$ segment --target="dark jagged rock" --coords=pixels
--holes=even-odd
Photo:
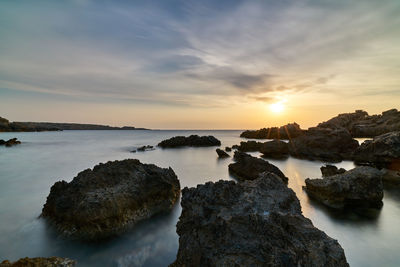
[[[265,173],[256,180],[237,183],[230,181],[209,182],[203,185],[199,185],[195,188],[185,188],[182,192],[182,212],[177,225],[177,232],[179,236],[179,248],[176,260],[169,266],[174,267],[191,266],[195,267],[206,266],[328,266],[348,266],[343,249],[338,242],[313,226],[312,222],[302,215],[299,201],[294,192],[290,189],[274,173]]]
[[[253,139],[289,139],[294,138],[303,134],[304,131],[302,130],[298,124],[294,122],[280,127],[263,128],[259,130],[248,130],[241,133],[240,137],[248,138]]]
[[[227,152],[231,152],[232,150],[233,149],[229,147],[225,147],[225,151]]]
[[[353,113],[349,113],[341,114],[325,122],[319,124],[318,127],[329,128],[346,128],[350,132],[353,137],[373,137],[390,132],[395,131],[400,131],[400,112],[396,109],[392,109],[381,113],[381,115],[373,115],[369,116],[367,112],[360,110]]]
[[[400,170],[400,131],[380,135],[376,137],[372,140],[368,140],[363,142],[359,148],[355,152],[353,158],[356,164],[370,164],[375,166],[379,168],[386,168],[394,170]]]
[[[323,177],[325,177],[332,176],[337,174],[341,174],[345,172],[346,172],[346,170],[342,168],[338,169],[336,166],[332,165],[325,165],[327,166],[322,166],[320,169]]]
[[[354,151],[359,145],[357,141],[353,139],[348,131],[343,128],[337,129],[321,128],[315,127],[317,128],[310,128],[306,134],[290,140],[289,143],[289,151],[290,155],[299,158],[314,160],[319,160],[331,162],[339,162],[345,159],[351,159]]]
[[[228,155],[224,150],[220,149],[216,149],[216,151],[218,155],[218,157],[222,158],[229,157],[229,153]]]
[[[259,151],[263,154],[263,157],[272,158],[284,158],[288,156],[289,151],[288,144],[285,142],[278,140],[274,140],[272,141],[266,142],[262,144]]]
[[[71,267],[75,266],[76,262],[73,260],[66,258],[54,257],[42,258],[44,257],[31,258],[25,257],[27,258],[22,258],[17,261],[13,262],[8,262],[10,261],[6,260],[0,263],[0,267]]]
[[[17,141],[17,138],[14,138],[10,139],[7,141],[0,139],[0,145],[5,145],[6,147],[10,147],[18,144],[22,144],[21,143],[18,139]]]
[[[236,151],[234,154],[235,163],[231,163],[228,167],[230,172],[240,181],[249,180],[253,180],[259,177],[260,174],[264,172],[271,172],[275,174],[282,179],[283,182],[287,183],[288,179],[282,172],[279,168],[265,160],[258,158],[252,156],[242,152]]]
[[[250,141],[245,142],[241,141],[239,146],[237,146],[237,150],[241,151],[242,152],[251,152],[260,151],[260,149],[263,144],[262,142]]]
[[[109,162],[95,166],[92,170],[88,169],[79,173],[70,183],[63,181],[56,182],[52,187],[41,215],[54,225],[64,236],[75,238],[90,239],[99,239],[120,233],[138,222],[160,212],[169,211],[178,199],[180,194],[180,184],[172,168],[164,169],[152,164],[142,164],[139,160],[133,159]]]
[[[319,179],[311,179],[307,178],[305,181],[306,184],[305,189],[309,196],[332,208],[341,209],[347,206],[356,206],[368,208],[371,207],[381,207],[382,205],[383,192],[382,173],[378,169],[366,166],[360,166],[362,167],[357,167],[344,173],[326,177]]]
[[[164,148],[171,148],[187,146],[196,147],[218,146],[222,145],[221,144],[219,140],[212,136],[204,136],[192,135],[188,137],[182,136],[178,136],[170,138],[171,139],[164,140],[157,145],[161,147]]]

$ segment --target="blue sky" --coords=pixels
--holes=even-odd
[[[308,127],[335,114],[361,108],[373,113],[398,106],[400,96],[400,0],[370,1],[341,0],[335,1],[149,1],[97,1],[93,0],[35,1],[1,0],[0,8],[0,116],[16,120],[87,122],[120,125],[128,124],[156,128],[256,128],[295,121]],[[272,114],[267,106],[278,101],[285,103],[286,109],[282,114]]]

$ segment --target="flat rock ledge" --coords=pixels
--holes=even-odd
[[[196,147],[197,147],[220,146],[221,144],[220,140],[219,140],[213,136],[205,136],[191,135],[188,137],[182,136],[178,136],[170,138],[171,139],[164,140],[158,144],[159,147],[166,148],[185,147],[183,146]]]
[[[284,183],[288,183],[288,179],[279,168],[274,165],[263,159],[254,157],[250,155],[239,151],[235,151],[234,156],[235,163],[231,163],[228,167],[231,174],[240,181],[257,179],[261,173],[266,172],[271,172],[277,175]]]
[[[63,235],[71,238],[88,239],[100,239],[119,234],[139,221],[146,219],[158,213],[170,211],[179,198],[180,194],[180,183],[172,168],[161,168],[151,164],[142,164],[138,159],[128,159],[126,160],[109,162],[95,166],[92,170],[88,169],[79,173],[70,183],[63,181],[56,182],[52,187],[46,202],[42,210],[41,216],[51,223]]]
[[[6,260],[0,263],[0,267],[71,267],[75,266],[76,262],[73,260],[66,258],[54,257],[50,257],[46,258],[42,257],[31,258],[25,257],[27,258],[22,258],[17,261],[13,262]]]
[[[170,267],[187,266],[319,266],[348,266],[343,249],[338,242],[313,226],[312,222],[302,215],[299,201],[294,192],[285,185],[278,176],[272,173],[264,173],[258,179],[239,183],[231,181],[208,182],[195,188],[186,188],[182,190],[182,212],[177,225],[177,232],[179,236],[179,248],[176,260]]]
[[[345,172],[341,174],[325,177],[321,179],[311,179],[307,178],[305,181],[305,189],[309,196],[329,207],[337,209],[342,209],[346,207],[378,208],[382,206],[383,193],[382,172],[375,168],[365,166],[361,166]]]

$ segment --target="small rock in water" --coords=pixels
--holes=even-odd
[[[228,152],[232,151],[232,148],[230,147],[225,147],[225,151]]]
[[[229,154],[228,154],[224,151],[223,150],[218,148],[217,150],[216,148],[216,151],[219,157],[222,158],[229,157]]]
[[[178,136],[170,138],[171,139],[164,140],[158,144],[159,147],[166,148],[184,147],[185,146],[196,147],[221,146],[221,142],[213,136],[204,136],[192,135],[188,137],[182,136]]]

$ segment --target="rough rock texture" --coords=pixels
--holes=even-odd
[[[248,130],[241,133],[240,137],[248,138],[253,139],[290,139],[299,136],[303,134],[303,131],[298,124],[294,122],[280,127],[263,128],[259,130]]]
[[[139,160],[133,159],[109,162],[95,166],[92,170],[88,169],[79,173],[70,183],[63,181],[56,182],[52,187],[41,215],[54,225],[63,235],[74,238],[95,239],[106,237],[119,233],[141,220],[148,218],[157,213],[169,211],[178,199],[180,195],[180,184],[172,168],[164,169],[151,164],[142,164]]]
[[[225,151],[228,152],[232,151],[232,148],[230,147],[225,147]]]
[[[289,143],[289,154],[295,157],[313,160],[321,160],[331,162],[339,162],[344,159],[351,159],[354,151],[359,145],[357,141],[353,139],[348,131],[343,128],[338,129],[320,128],[310,128],[306,134],[290,140]]]
[[[392,109],[381,113],[381,115],[375,115],[369,116],[367,112],[359,110],[353,113],[349,113],[341,114],[325,122],[319,124],[318,127],[329,128],[346,128],[350,132],[353,137],[374,137],[386,133],[394,131],[400,131],[400,112],[396,109]]]
[[[212,136],[204,136],[192,135],[188,137],[180,136],[173,137],[169,139],[162,141],[157,145],[163,148],[170,148],[187,146],[196,147],[218,146],[222,145],[221,144],[219,140]]]
[[[237,162],[232,163],[228,166],[229,170],[237,179],[241,181],[248,180],[253,180],[259,177],[260,174],[264,172],[271,172],[275,174],[282,179],[283,182],[287,183],[288,179],[282,172],[279,168],[265,160],[258,158],[252,156],[242,152],[236,151],[234,154],[234,160]]]
[[[343,173],[347,171],[343,168],[338,169],[336,166],[332,165],[325,165],[320,168],[323,177],[325,177],[332,176],[337,174],[341,174]]]
[[[8,262],[10,261],[6,260],[0,263],[0,267],[71,267],[75,266],[76,262],[67,258],[54,257],[44,258],[43,257],[31,258],[25,257],[27,258],[22,258],[17,261],[13,262]]]
[[[242,152],[252,152],[259,151],[263,144],[262,142],[250,141],[245,142],[241,141],[239,146],[236,146],[236,149]]]
[[[220,149],[216,149],[216,151],[219,157],[222,158],[229,157],[229,153],[228,155],[224,150]]]
[[[367,208],[372,207],[380,207],[382,204],[383,192],[382,173],[378,169],[366,166],[361,166],[345,172],[345,173],[326,177],[319,179],[311,179],[307,178],[305,181],[306,185],[305,188],[307,193],[312,197],[326,205],[333,208],[341,209],[347,206],[358,206]]]
[[[263,157],[274,158],[282,158],[287,157],[289,152],[288,143],[278,140],[274,140],[272,141],[266,142],[261,146],[259,150],[263,155]]]
[[[372,140],[368,140],[363,142],[360,147],[356,150],[354,154],[353,159],[357,164],[371,164],[380,168],[386,168],[394,170],[400,170],[400,131],[380,135],[376,137]]]
[[[14,138],[10,139],[7,141],[0,139],[0,145],[5,145],[6,147],[10,147],[18,144],[22,144],[21,143],[18,139],[17,141],[17,138]]]
[[[176,261],[169,266],[175,267],[182,266],[280,266],[348,266],[344,252],[338,242],[313,226],[312,222],[301,214],[300,204],[294,192],[285,185],[275,174],[265,173],[258,179],[241,183],[236,183],[229,181],[210,182],[190,189],[186,188],[182,191],[182,213],[176,228],[179,236],[179,248]]]

